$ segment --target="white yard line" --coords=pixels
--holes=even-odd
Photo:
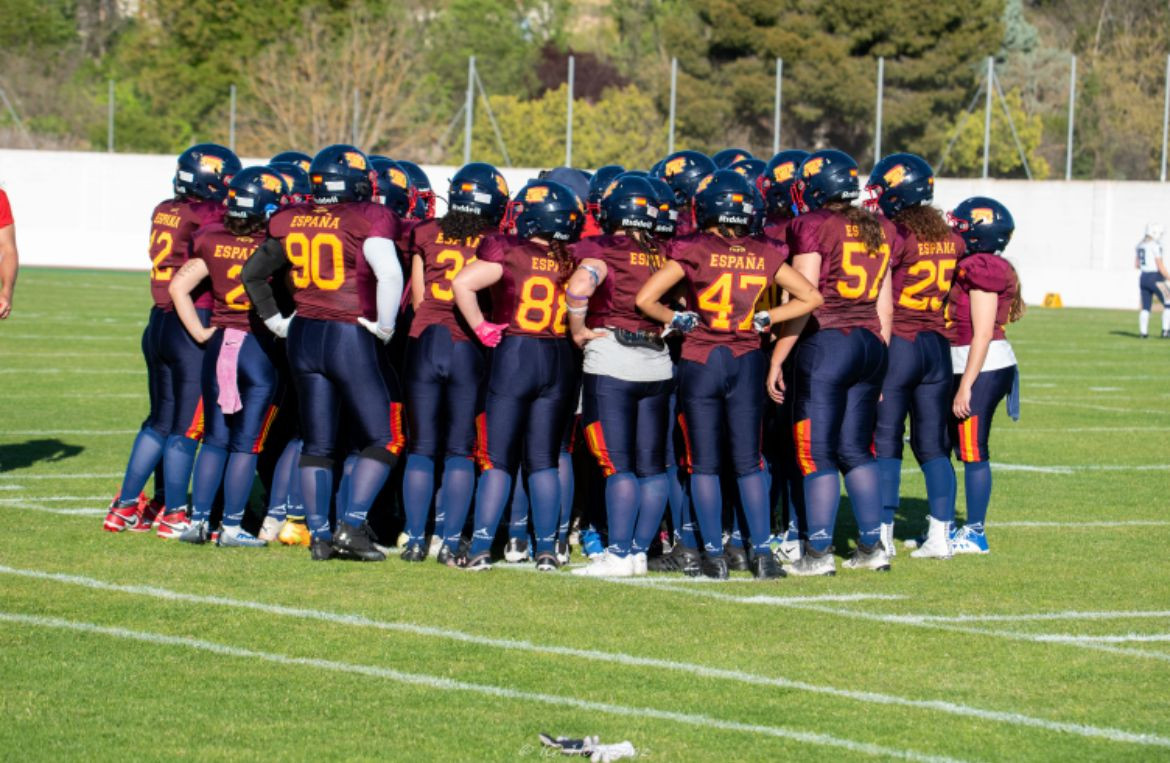
[[[1116,611],[1064,611],[1060,612],[988,615],[899,615],[904,621],[960,623],[975,622],[1027,622],[1073,620],[1089,621],[1094,620],[1162,619],[1170,618],[1170,610],[1118,610]]]
[[[224,656],[365,676],[444,691],[462,691],[503,699],[574,708],[583,711],[635,718],[652,718],[695,727],[777,737],[813,745],[832,747],[867,755],[917,761],[950,761],[955,759],[841,738],[822,733],[724,720],[703,715],[593,701],[567,696],[524,691],[484,684],[469,683],[439,676],[404,672],[382,667],[257,651],[209,641],[55,618],[0,612],[0,621],[23,625],[87,633],[143,642],[153,645],[166,645],[204,651]]]
[[[27,375],[27,376],[69,374],[104,375],[122,375],[135,374],[142,375],[146,373],[144,368],[124,369],[117,369],[82,367],[76,368],[0,368],[0,374]]]
[[[183,593],[158,587],[116,584],[88,577],[0,565],[0,573],[105,591],[109,591],[164,600],[256,611],[271,615],[412,634],[508,650],[571,657],[601,662],[674,671],[714,679],[807,692],[870,704],[907,707],[1076,735],[1089,738],[1170,748],[1170,738],[1106,727],[1056,721],[1010,712],[991,710],[938,700],[921,700],[874,692],[850,690],[779,677],[768,676],[677,661],[643,657],[622,653],[534,643],[529,641],[495,638],[449,629],[403,622],[381,621],[357,615],[283,606],[226,597]]]
[[[125,475],[121,472],[105,472],[101,473],[77,473],[55,474],[23,474],[19,475],[15,474],[10,475],[0,474],[0,480],[9,479],[17,479],[22,481],[29,480],[51,480],[74,479],[120,479]]]
[[[1170,642],[1170,634],[1139,634],[1132,633],[1121,635],[1090,636],[1080,635],[1050,634],[1042,634],[1039,638],[1044,641],[1060,643],[1095,643]]]
[[[40,430],[6,430],[0,431],[0,437],[9,436],[117,436],[139,433],[140,429],[44,429]]]
[[[108,509],[89,507],[71,507],[53,508],[39,505],[32,503],[0,503],[0,507],[21,510],[30,510],[45,513],[68,516],[103,516],[108,513]]]
[[[1043,400],[1032,398],[1021,398],[1021,405],[1044,405],[1076,408],[1109,412],[1160,415],[1165,415],[1166,410],[1129,408],[1070,402],[1057,400]]]
[[[107,500],[109,496],[31,496],[27,497],[0,498],[0,503],[28,503],[36,501],[53,502],[69,502],[76,501]]]
[[[1170,526],[1170,521],[1152,520],[1120,520],[1118,521],[1093,521],[1071,522],[1041,521],[1021,521],[989,522],[987,526],[994,529],[1001,528],[1056,528],[1079,529],[1093,529],[1123,527],[1157,527]]]

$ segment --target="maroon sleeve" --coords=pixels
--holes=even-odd
[[[891,273],[900,267],[908,254],[913,254],[914,234],[907,228],[900,224],[895,224],[895,235],[890,239],[891,253],[889,264],[889,271]]]
[[[982,254],[977,254],[962,261],[959,266],[957,281],[967,288],[996,293],[1000,293],[1004,291],[1011,285],[1013,280],[1010,276],[1010,266],[1004,261],[994,255]]]
[[[386,238],[397,242],[401,233],[401,224],[396,215],[385,207],[371,202],[365,205],[363,212],[370,225],[367,235],[370,238]]]
[[[807,253],[818,252],[825,256],[826,252],[820,252],[821,245],[819,239],[819,227],[820,218],[798,217],[788,224],[786,235],[786,241],[790,256],[794,256]]]
[[[502,236],[496,235],[484,237],[481,242],[476,251],[476,258],[484,261],[491,262],[503,265],[507,253],[506,244]]]
[[[670,251],[670,258],[681,266],[688,280],[693,282],[702,273],[702,257],[695,254],[699,249],[684,242],[677,242]]]
[[[605,260],[605,251],[598,243],[598,237],[581,239],[578,243],[574,244],[570,247],[570,252],[573,259],[574,263],[579,263],[587,258]]]
[[[14,220],[11,209],[8,197],[5,191],[0,188],[0,229],[8,226],[14,224]]]

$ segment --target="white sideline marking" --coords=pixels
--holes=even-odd
[[[503,649],[572,657],[625,665],[669,670],[716,679],[726,679],[734,682],[791,689],[872,704],[908,707],[979,719],[1030,727],[1112,741],[1164,747],[1170,747],[1170,738],[1105,727],[1049,720],[1011,712],[990,710],[939,700],[919,700],[881,693],[850,690],[778,677],[773,677],[682,662],[636,656],[623,653],[539,644],[528,641],[487,637],[449,629],[405,623],[374,620],[363,616],[284,606],[217,596],[187,594],[157,587],[115,584],[88,577],[0,566],[0,573],[152,598],[251,610],[279,616],[318,620],[346,625],[435,637]]]
[[[84,430],[73,430],[67,429],[47,430],[10,430],[0,433],[4,436],[107,436],[137,434],[141,429]]]
[[[1028,398],[1026,399],[1022,398],[1020,403],[1032,405],[1046,405],[1079,408],[1108,412],[1131,413],[1138,413],[1158,415],[1164,415],[1166,410],[1128,408],[1111,406],[1106,406],[1091,404]]]
[[[1095,387],[1092,386],[1088,387],[1089,391],[1096,392],[1119,392],[1124,390],[1120,387]]]
[[[128,399],[147,398],[148,392],[144,391],[140,393],[73,393],[53,395],[53,397],[64,399]],[[43,399],[45,394],[6,394],[4,399]],[[1058,430],[1061,431],[1070,431],[1068,430]]]
[[[14,475],[8,475],[0,474],[0,479],[39,480],[82,479],[112,479],[116,478],[120,479],[125,475],[121,472],[115,473],[70,473],[64,474]]]
[[[99,500],[106,500],[108,496],[29,496],[27,497],[5,498],[0,498],[0,503],[25,503],[38,501],[53,502],[59,502]],[[9,489],[6,487],[1,489]]]
[[[1143,432],[1161,432],[1170,431],[1170,427],[1162,426],[1110,427],[1106,426],[1096,427],[1029,427],[1024,428],[1016,427],[1006,427],[995,430],[997,436],[1003,433],[1029,434],[1034,433],[1120,433]]]
[[[11,491],[24,490],[24,486],[12,484],[10,485],[0,485],[0,491]]]
[[[1097,636],[1090,636],[1055,634],[1045,634],[1040,636],[1041,640],[1059,643],[1079,643],[1083,642],[1104,643],[1149,642],[1170,642],[1170,634],[1139,634],[1131,633],[1123,635]]]
[[[902,615],[898,617],[916,620],[920,622],[1020,622],[1066,620],[1117,620],[1121,619],[1170,618],[1170,610],[1147,611],[1143,610],[1122,610],[1118,611],[1065,611],[1061,612],[991,615]]]
[[[917,761],[952,761],[956,759],[840,738],[820,733],[719,719],[703,715],[593,701],[567,696],[523,691],[490,685],[465,682],[426,674],[408,673],[382,667],[256,651],[210,641],[55,618],[0,612],[0,621],[102,635],[144,642],[154,645],[163,644],[210,652],[225,656],[360,675],[445,691],[456,690],[506,699],[569,707],[587,711],[634,718],[653,718],[696,727],[765,735],[811,744],[838,748],[867,755]]]
[[[134,339],[134,335],[128,334],[124,336],[120,336],[108,334],[101,334],[99,335],[89,335],[84,338],[87,343],[95,341],[111,341],[128,342]],[[51,340],[54,341],[64,338],[64,335],[22,334],[9,334],[5,333],[5,339]],[[141,335],[140,333],[136,336],[140,339]]]
[[[30,357],[53,358],[95,358],[102,359],[116,357],[142,357],[142,353],[124,352],[51,352],[17,351],[4,350],[0,352],[1,357]]]
[[[0,503],[3,508],[23,510],[31,510],[46,513],[70,516],[103,516],[109,510],[89,507],[63,508],[52,508],[31,503],[6,503]]]

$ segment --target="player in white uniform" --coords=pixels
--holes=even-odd
[[[1160,242],[1163,232],[1162,225],[1151,223],[1146,226],[1144,237],[1137,246],[1134,266],[1141,271],[1140,280],[1141,310],[1139,314],[1139,333],[1142,338],[1148,338],[1149,314],[1155,297],[1163,304],[1161,338],[1170,338],[1170,311],[1167,297],[1170,292],[1170,286],[1165,282],[1170,281],[1170,273],[1164,263],[1162,247]]]

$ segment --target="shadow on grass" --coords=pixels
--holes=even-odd
[[[44,462],[52,463],[67,460],[80,454],[85,449],[79,445],[69,444],[55,438],[30,440],[20,443],[0,444],[0,473],[28,467]]]

